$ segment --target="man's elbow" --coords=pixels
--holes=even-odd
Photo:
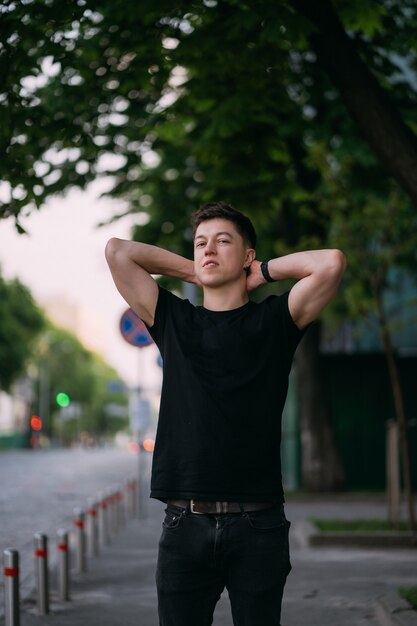
[[[123,244],[123,240],[115,237],[112,237],[107,243],[105,247],[105,256],[108,263],[114,262],[115,258],[119,254]]]
[[[346,269],[347,265],[347,260],[345,254],[341,250],[337,249],[331,249],[327,251],[327,256],[324,271],[328,278],[332,279],[337,285],[341,280]]]

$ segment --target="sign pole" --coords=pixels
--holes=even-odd
[[[143,384],[131,392],[129,407],[131,429],[138,443],[138,492],[134,496],[138,498],[139,510],[139,519],[145,519],[148,514],[148,500],[146,492],[148,481],[148,460],[146,452],[143,446],[143,439],[147,429],[150,425],[151,421],[151,414],[149,402],[140,396],[143,388]],[[152,344],[153,340],[145,324],[133,309],[129,308],[123,314],[120,321],[120,330],[123,337],[129,344],[139,348],[143,348]],[[138,381],[144,381],[145,363],[144,355],[140,354],[138,361],[139,370]]]
[[[148,518],[148,500],[146,491],[147,487],[147,454],[144,448],[143,443],[146,430],[150,423],[147,412],[146,401],[141,397],[144,386],[146,369],[144,352],[140,349],[139,354],[139,374],[138,379],[142,382],[141,391],[139,395],[138,418],[137,428],[138,448],[139,452],[138,457],[138,516],[141,521]]]

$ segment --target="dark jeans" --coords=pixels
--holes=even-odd
[[[290,567],[288,535],[290,523],[285,519],[284,506],[280,504],[264,510],[253,512],[201,515],[192,513],[187,509],[171,505],[167,506],[159,548],[156,578],[158,597],[160,626],[208,626],[212,625],[214,608],[224,588],[228,589],[234,626],[279,626],[283,590]]]

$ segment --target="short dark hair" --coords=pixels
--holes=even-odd
[[[198,210],[193,213],[191,219],[194,238],[197,229],[200,224],[205,221],[217,218],[222,218],[230,221],[234,223],[238,232],[242,237],[245,243],[252,248],[256,248],[256,233],[253,224],[249,218],[231,206],[223,202],[212,202],[201,205]]]

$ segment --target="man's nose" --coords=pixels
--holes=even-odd
[[[206,255],[215,253],[216,249],[215,248],[215,242],[211,240],[208,240],[204,250],[205,254]]]

